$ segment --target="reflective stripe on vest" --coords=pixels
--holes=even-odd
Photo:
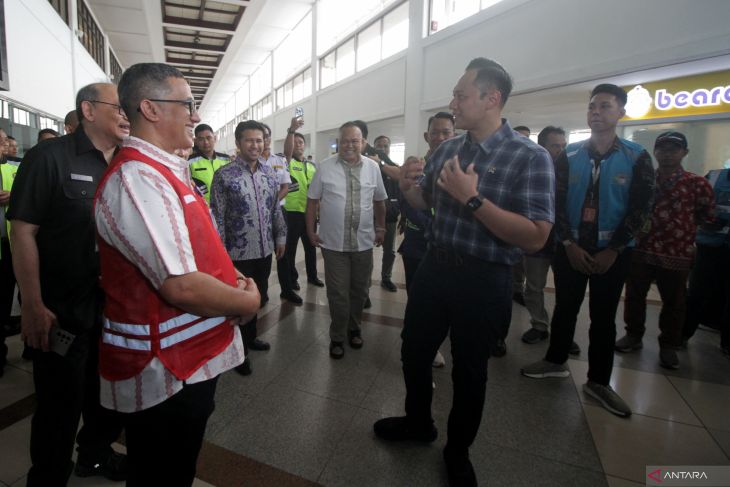
[[[147,351],[151,350],[151,339],[150,334],[151,326],[147,324],[130,324],[115,322],[104,317],[102,342],[122,348]],[[205,319],[195,324],[160,339],[160,348],[163,349],[199,335],[224,322],[226,317],[215,317]],[[162,322],[158,326],[159,334],[194,323],[203,318],[187,313]],[[132,338],[124,335],[132,335],[140,338]]]

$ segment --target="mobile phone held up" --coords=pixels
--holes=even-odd
[[[296,107],[295,112],[295,116],[296,118],[300,118],[303,117],[303,109],[300,105],[300,107]]]

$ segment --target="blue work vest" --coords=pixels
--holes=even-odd
[[[730,246],[730,180],[728,179],[730,175],[730,169],[711,170],[706,176],[713,188],[715,199],[715,217],[722,226],[717,231],[711,231],[698,227],[696,238],[696,243],[707,246],[718,247],[725,245]]]
[[[600,161],[598,216],[598,248],[607,247],[616,229],[625,218],[629,205],[629,192],[636,163],[644,148],[638,144],[622,139],[618,139],[618,149],[611,152],[607,159]],[[567,145],[566,152],[569,164],[569,182],[566,203],[566,210],[573,238],[578,241],[578,228],[582,218],[582,211],[589,185],[593,185],[593,171],[594,163],[589,154],[589,140]],[[626,247],[633,247],[636,243],[632,240]]]

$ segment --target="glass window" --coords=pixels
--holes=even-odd
[[[297,102],[303,98],[303,92],[302,88],[303,82],[303,75],[299,73],[292,81],[293,85],[292,94],[292,103]]]
[[[320,90],[335,83],[336,81],[336,52],[334,51],[321,59],[320,64]]]
[[[2,100],[0,104],[0,107],[2,112],[0,115],[3,118],[9,119],[10,118],[8,102],[6,100]]]
[[[337,48],[336,53],[337,54],[336,61],[336,80],[339,81],[348,77],[355,73],[355,42],[354,38],[350,39]]]
[[[27,111],[14,107],[13,110],[13,121],[18,124],[25,125],[30,125],[30,115]]]
[[[312,44],[312,16],[310,11],[300,22],[280,45],[274,51],[274,85],[280,85],[287,79],[310,63]]]
[[[320,56],[336,45],[342,40],[345,39],[360,27],[367,24],[372,19],[392,5],[398,0],[360,0],[356,2],[339,0],[319,0],[317,7],[316,46],[317,55]]]
[[[293,90],[293,83],[290,79],[284,86],[284,96],[285,102],[284,107],[291,105],[293,102],[292,98]]]
[[[262,118],[266,117],[272,114],[273,110],[272,102],[272,98],[271,95],[267,95],[262,101]]]
[[[380,19],[357,34],[357,70],[360,71],[380,61],[381,59],[381,21]]]
[[[429,11],[430,17],[429,34],[432,34],[475,14],[480,11],[489,8],[502,0],[430,0],[430,7]]]
[[[409,13],[409,3],[405,2],[386,15],[383,19],[382,52],[382,58],[384,59],[407,48],[408,47],[409,29],[408,15]]]

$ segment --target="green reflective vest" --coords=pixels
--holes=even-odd
[[[286,211],[304,213],[306,209],[308,188],[313,178],[316,168],[312,163],[302,162],[292,158],[289,163],[289,171],[292,182],[289,187],[289,192],[286,196],[285,207]]]
[[[18,169],[17,165],[7,162],[0,165],[0,184],[2,191],[10,192]],[[5,213],[7,209],[7,205],[3,205],[2,210],[3,214],[3,218],[5,221],[6,229],[5,236],[9,239],[10,231],[10,222],[5,217]]]
[[[226,155],[215,151],[213,160],[210,160],[201,155],[193,156],[189,161],[192,179],[195,184],[198,188],[208,204],[210,203],[210,189],[214,173],[221,167],[229,163],[231,159]]]

